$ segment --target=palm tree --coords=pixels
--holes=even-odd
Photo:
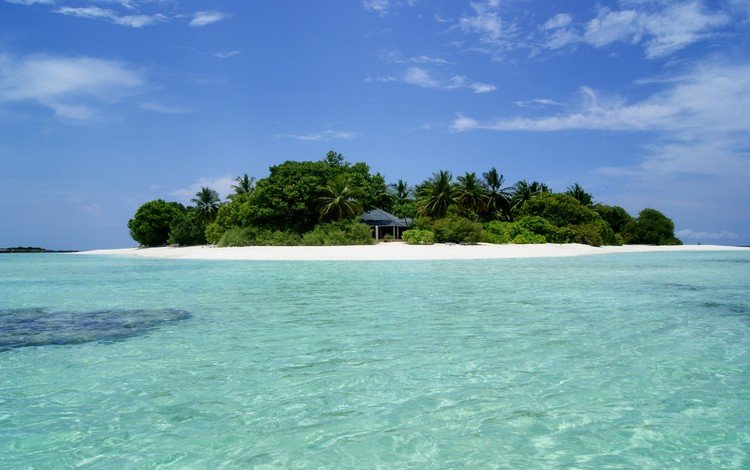
[[[319,198],[320,208],[320,220],[332,218],[339,221],[345,218],[355,217],[363,212],[362,204],[358,200],[360,195],[358,190],[352,186],[351,181],[346,175],[339,175],[328,183],[326,186],[319,188],[323,195]]]
[[[549,188],[546,184],[537,182],[528,183],[526,180],[521,180],[514,185],[512,198],[513,204],[513,208],[517,208],[537,194],[545,192],[550,192]]]
[[[417,190],[418,206],[419,213],[425,216],[436,218],[444,217],[449,206],[457,203],[456,192],[455,188],[452,183],[452,176],[450,172],[446,171],[441,171],[439,173],[435,173],[432,177],[419,186]]]
[[[505,183],[504,176],[493,167],[487,172],[483,173],[488,191],[486,206],[486,210],[493,218],[499,213],[505,220],[511,220],[511,209],[512,187],[502,187]]]
[[[458,182],[457,188],[457,201],[465,211],[476,212],[486,207],[487,197],[487,189],[482,181],[480,181],[476,173],[467,173],[457,178]]]
[[[578,200],[581,204],[588,207],[593,205],[593,196],[589,192],[585,191],[583,187],[577,183],[573,184],[575,185],[569,187],[565,194],[569,195],[573,197]]]
[[[399,179],[397,183],[389,185],[394,198],[397,203],[404,203],[408,201],[412,193],[412,190],[405,181]]]
[[[250,194],[254,189],[255,178],[247,175],[249,174],[245,174],[242,176],[237,176],[234,180],[237,184],[231,186],[235,190],[234,194],[227,195],[229,199],[232,200],[237,197],[246,194]]]
[[[214,190],[207,187],[201,187],[200,191],[196,193],[196,197],[191,200],[195,205],[199,220],[204,223],[207,224],[213,221],[220,205],[220,200],[217,192]]]

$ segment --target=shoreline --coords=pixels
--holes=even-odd
[[[341,246],[255,246],[222,248],[210,245],[182,247],[131,248],[82,251],[72,255],[97,255],[160,259],[221,260],[266,261],[369,261],[458,260],[533,258],[586,256],[627,253],[744,251],[750,252],[750,248],[714,245],[695,245],[661,246],[636,245],[595,247],[579,244],[496,245],[492,244],[462,245],[446,244],[422,245],[408,245],[402,242],[380,243],[373,245]]]

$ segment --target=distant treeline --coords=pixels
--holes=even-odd
[[[38,247],[22,247],[17,247],[0,248],[0,254],[19,253],[68,253],[75,252],[78,250],[49,250],[44,248]]]
[[[594,197],[576,182],[563,193],[555,193],[544,183],[521,180],[510,186],[494,167],[481,174],[466,173],[454,179],[450,172],[440,171],[414,187],[402,180],[389,185],[379,173],[372,174],[367,163],[348,163],[341,154],[331,151],[320,161],[289,161],[270,167],[270,175],[257,181],[246,174],[235,179],[234,192],[223,203],[214,189],[203,187],[188,206],[159,199],[143,204],[128,223],[132,238],[143,246],[217,244],[221,246],[257,245],[333,245],[374,243],[370,228],[359,221],[363,212],[379,207],[411,222],[411,229],[404,232],[404,241],[423,244],[438,242],[471,243],[583,243],[595,246],[629,244],[681,244],[674,234],[674,223],[656,209],[644,209],[634,218],[624,208],[595,202]]]

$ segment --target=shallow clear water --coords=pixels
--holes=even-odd
[[[37,468],[85,465],[96,468],[341,466],[346,467],[634,467],[747,468],[750,464],[750,256],[746,253],[666,253],[552,259],[412,262],[233,262],[135,259],[66,255],[1,255],[0,260],[0,329],[15,310],[39,316],[30,328],[42,329],[48,319],[62,315],[52,330],[39,332],[54,340],[79,335],[88,342],[23,346],[17,344],[0,354],[0,468]],[[131,315],[133,334],[98,338],[85,316],[104,316]],[[173,321],[153,322],[141,329],[143,311],[189,313]]]

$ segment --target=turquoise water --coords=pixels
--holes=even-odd
[[[145,468],[288,467],[612,467],[747,468],[750,464],[750,253],[671,253],[526,260],[403,262],[239,262],[151,260],[65,255],[0,255],[0,327],[33,330],[36,344],[57,340],[65,344],[10,345],[0,355],[0,468],[58,468],[64,466]],[[107,337],[102,321],[119,314],[128,320],[112,323],[132,334]],[[23,325],[9,319],[25,314]]]

